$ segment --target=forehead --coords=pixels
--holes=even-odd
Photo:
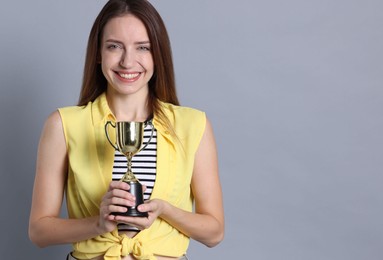
[[[130,14],[122,16],[113,18],[107,22],[104,28],[103,33],[103,40],[107,40],[111,38],[115,38],[121,40],[138,40],[142,41],[145,40],[149,40],[149,38],[145,26],[142,21],[135,16]]]

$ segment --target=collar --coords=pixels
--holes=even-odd
[[[91,104],[92,108],[92,116],[93,124],[94,126],[100,124],[100,123],[105,124],[107,120],[108,121],[116,121],[116,119],[114,115],[110,109],[106,98],[106,93],[104,92],[98,97],[97,97],[95,101]]]
[[[106,92],[104,92],[95,99],[93,103],[90,103],[91,107],[93,126],[97,126],[101,124],[104,126],[107,121],[111,121],[115,122],[116,118],[112,112],[108,104],[106,96]],[[152,120],[153,124],[157,131],[163,135],[167,139],[173,143],[173,139],[168,130],[164,128],[162,124],[159,121],[155,112]],[[172,119],[173,119],[171,105],[167,103],[160,101],[160,103],[167,117],[168,117],[172,124],[174,123]]]

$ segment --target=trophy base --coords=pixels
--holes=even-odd
[[[146,218],[148,217],[148,213],[146,212],[141,212],[134,208],[128,208],[128,211],[126,212],[120,213],[122,212],[117,212],[111,213],[112,215],[119,216],[136,217],[146,217]]]
[[[129,192],[135,196],[136,196],[136,205],[133,207],[125,207],[128,209],[127,212],[115,212],[110,214],[117,216],[143,217],[148,217],[148,213],[146,212],[142,212],[138,211],[136,207],[139,205],[144,203],[143,196],[142,186],[139,182],[135,181],[126,181],[130,186],[130,188]]]

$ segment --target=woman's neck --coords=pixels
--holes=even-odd
[[[148,107],[148,96],[142,97],[132,96],[128,95],[124,96],[118,95],[112,95],[107,93],[107,98],[108,104],[115,117],[117,121],[143,122],[143,121],[147,120],[150,114]]]

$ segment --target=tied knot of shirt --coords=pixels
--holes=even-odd
[[[119,242],[112,245],[106,252],[104,256],[104,260],[120,260],[122,256],[126,256],[130,254],[132,254],[136,259],[143,260],[155,260],[156,258],[144,245],[139,239],[130,238],[125,235],[122,235]]]

